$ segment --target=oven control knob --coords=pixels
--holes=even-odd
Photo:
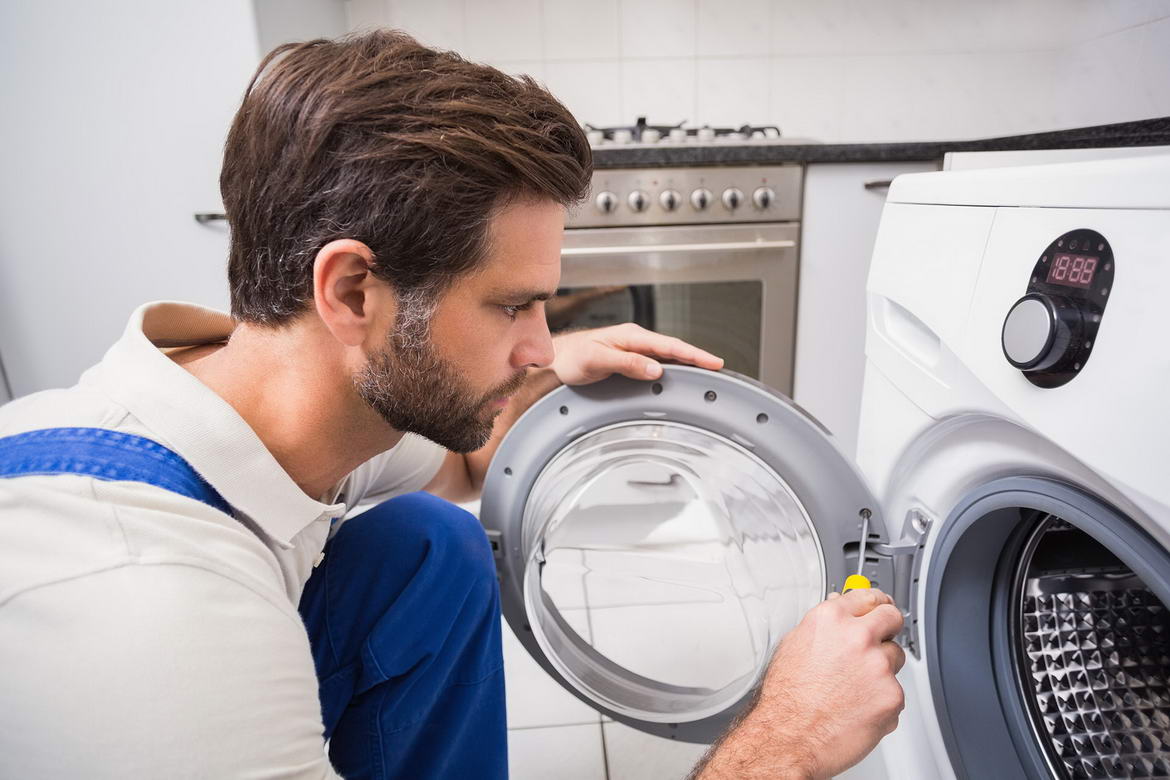
[[[603,214],[608,214],[613,212],[617,206],[617,197],[611,192],[607,191],[603,191],[596,196],[595,201],[596,208]]]
[[[671,212],[678,208],[681,201],[681,196],[676,190],[665,190],[660,195],[660,203],[664,211]]]
[[[767,210],[775,201],[776,196],[774,190],[770,187],[759,187],[754,192],[752,197],[754,206],[760,210]]]
[[[739,207],[743,201],[743,194],[741,190],[733,187],[728,189],[723,192],[722,199],[723,204],[728,210],[733,211]]]
[[[646,210],[649,205],[649,200],[645,192],[638,190],[634,190],[628,197],[628,203],[630,208],[635,212],[641,212]]]
[[[700,188],[693,191],[691,195],[691,202],[696,211],[702,211],[706,209],[712,200],[712,194],[709,189]]]
[[[1015,303],[1005,319],[1001,335],[1002,348],[1005,356],[1012,365],[1027,374],[1032,374],[1069,368],[1062,364],[1074,363],[1083,337],[1083,318],[1080,307],[1072,299],[1062,296],[1031,292]],[[1076,363],[1074,370],[1081,367]]]

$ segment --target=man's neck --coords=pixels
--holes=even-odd
[[[357,398],[344,365],[322,333],[314,333],[311,327],[272,330],[243,325],[236,328],[227,344],[197,347],[172,354],[172,358],[226,401],[241,415],[284,469],[308,496],[316,500],[331,499],[330,491],[358,465],[395,445],[402,437]]]

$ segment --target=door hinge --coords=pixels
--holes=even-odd
[[[923,510],[916,508],[909,510],[903,535],[896,543],[871,545],[874,553],[888,558],[892,572],[892,596],[903,615],[905,624],[896,640],[917,659],[921,657],[919,634],[919,621],[916,608],[919,588],[920,568],[927,537],[934,521],[932,517]]]
[[[504,553],[502,539],[502,532],[499,530],[489,529],[485,529],[493,555],[496,560],[500,560],[504,558]]]

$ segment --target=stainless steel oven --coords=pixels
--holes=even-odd
[[[551,328],[594,327],[628,321],[683,339],[725,358],[727,368],[759,379],[791,395],[796,320],[801,167],[790,165],[664,169],[605,169],[595,172],[591,197],[568,219],[562,257],[562,288],[548,313]]]

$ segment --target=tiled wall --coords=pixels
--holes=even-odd
[[[785,134],[833,142],[972,138],[1170,115],[1170,0],[642,0],[347,0],[351,30],[377,24],[404,28],[424,41],[512,71],[530,73],[560,96],[581,120],[597,124],[626,123],[643,114],[655,123],[740,124],[745,122],[778,124]]]

